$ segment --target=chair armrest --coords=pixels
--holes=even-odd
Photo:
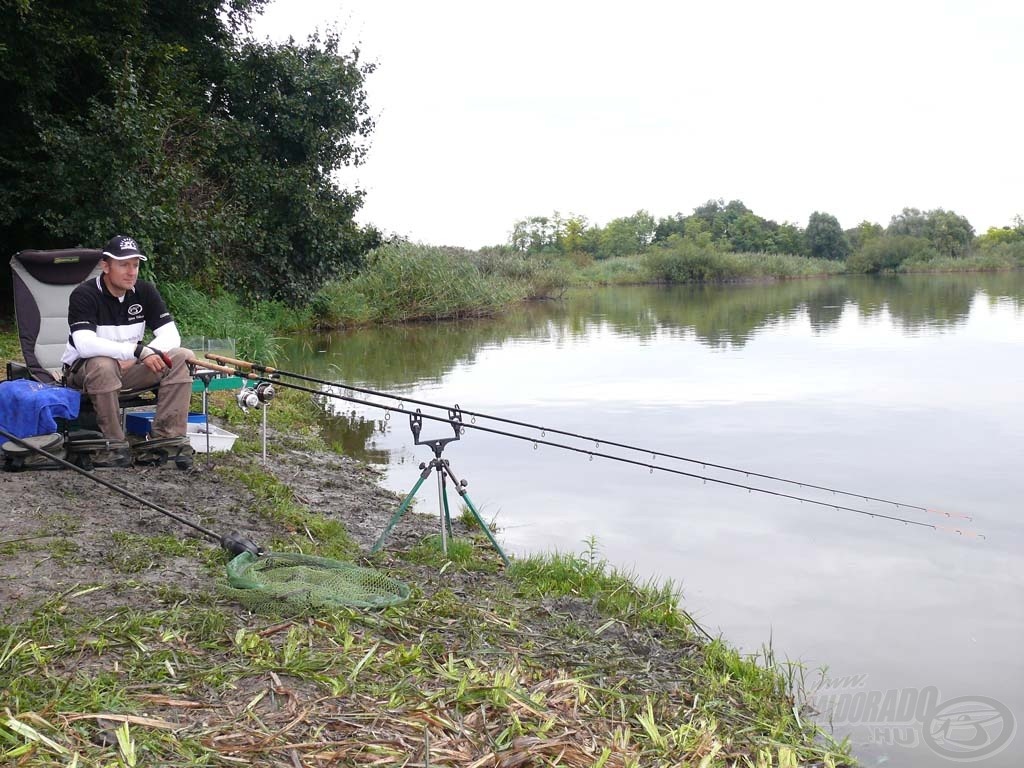
[[[7,361],[6,366],[6,376],[7,380],[26,379],[31,379],[32,377],[29,369],[26,365],[13,361]]]

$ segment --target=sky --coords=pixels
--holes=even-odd
[[[741,200],[760,217],[804,225],[812,211],[830,212],[847,229],[864,220],[885,224],[905,207],[953,210],[969,219],[979,234],[1024,214],[1024,3],[1014,0],[809,2],[748,0],[705,2],[634,0],[630,3],[518,0],[514,3],[443,0],[273,0],[252,28],[256,38],[304,40],[314,29],[337,28],[345,44],[378,65],[365,84],[375,125],[366,162],[339,173],[339,183],[367,191],[359,221],[422,243],[473,248],[507,242],[515,222],[530,216],[579,214],[597,226],[644,209],[656,218],[691,211],[709,199]]]

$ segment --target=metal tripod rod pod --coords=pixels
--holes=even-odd
[[[442,548],[444,555],[448,556],[447,543],[452,531],[446,486],[446,478],[450,478],[483,532],[484,531],[492,545],[501,557],[506,566],[510,564],[507,557],[472,503],[466,491],[466,481],[457,479],[450,467],[448,460],[441,458],[447,444],[460,440],[462,429],[460,414],[457,409],[449,410],[450,423],[455,433],[453,437],[428,440],[420,440],[423,419],[419,411],[410,415],[410,428],[413,434],[415,445],[429,445],[435,457],[428,463],[420,463],[420,476],[413,488],[406,496],[371,549],[371,554],[378,552],[382,547],[388,535],[408,509],[416,494],[432,471],[436,471]]]

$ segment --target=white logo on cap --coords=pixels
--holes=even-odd
[[[125,237],[120,240],[119,245],[119,249],[129,249],[138,250],[138,246],[135,240],[129,237]]]
[[[139,314],[144,310],[141,304],[136,303],[129,306],[128,313],[131,317]]]

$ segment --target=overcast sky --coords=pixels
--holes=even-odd
[[[379,65],[366,84],[376,125],[367,162],[341,178],[368,191],[360,220],[421,242],[475,247],[506,242],[515,221],[531,215],[581,214],[597,225],[644,208],[656,218],[691,210],[711,198],[740,199],[759,216],[804,225],[813,210],[832,213],[846,229],[865,219],[885,224],[904,207],[952,209],[968,218],[979,233],[1024,213],[1024,3],[1017,0],[804,2],[751,0],[708,2],[573,2],[518,0],[514,3],[443,0],[275,0],[253,27],[257,37],[304,39],[314,28],[337,27],[348,45]]]

